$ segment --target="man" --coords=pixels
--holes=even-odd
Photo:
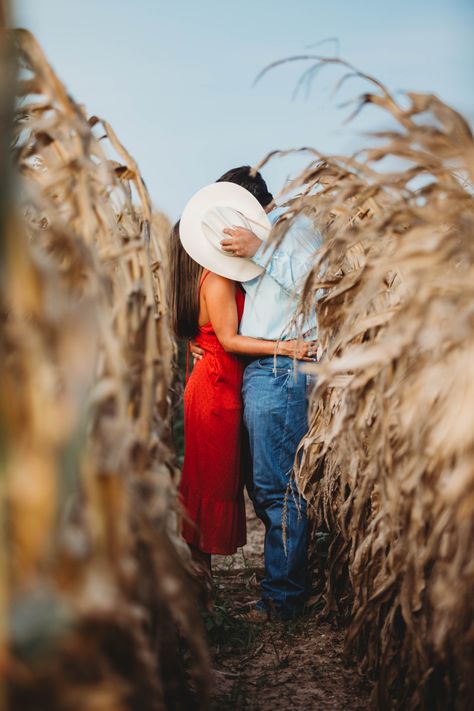
[[[275,619],[292,619],[302,612],[308,590],[307,559],[307,528],[306,503],[298,493],[291,474],[297,447],[307,430],[307,378],[294,370],[293,359],[282,356],[254,359],[245,369],[243,385],[244,421],[248,432],[252,462],[252,482],[249,492],[257,514],[265,526],[264,556],[265,572],[257,613]],[[317,246],[314,231],[301,228],[289,230],[278,249],[267,249],[254,233],[244,228],[225,229],[226,238],[221,241],[222,248],[238,257],[250,258],[265,270],[262,276],[242,284],[246,293],[245,307],[240,326],[241,335],[272,340],[295,338],[298,334],[294,320],[296,305],[295,295],[311,268]],[[243,166],[227,172],[217,180],[237,183],[251,192],[268,213],[272,210],[273,198],[259,172],[252,176],[250,166]],[[305,324],[305,329],[314,341],[315,324]]]

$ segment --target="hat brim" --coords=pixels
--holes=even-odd
[[[230,208],[235,213],[239,213],[245,218],[239,223],[238,217],[227,227],[244,226],[246,221],[251,226],[254,233],[262,240],[266,240],[271,230],[271,223],[265,211],[255,197],[248,191],[239,185],[228,182],[218,182],[200,189],[186,204],[180,222],[180,239],[185,250],[198,264],[215,273],[230,279],[244,282],[255,278],[261,274],[263,269],[249,259],[233,256],[210,242],[203,226],[211,209]],[[222,234],[222,240],[227,236]]]

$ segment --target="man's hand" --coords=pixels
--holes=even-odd
[[[229,238],[222,240],[221,245],[224,250],[235,255],[235,256],[249,258],[255,255],[262,243],[262,241],[251,231],[245,228],[239,227],[234,228],[227,228],[223,230],[224,234],[229,235]]]
[[[195,341],[191,339],[189,342],[189,349],[193,358],[194,362],[194,364],[203,358],[205,352]]]
[[[280,341],[276,343],[276,354],[290,357],[309,362],[315,362],[316,358],[317,345],[316,342],[307,342],[296,339]]]

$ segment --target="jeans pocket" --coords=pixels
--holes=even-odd
[[[287,367],[287,366],[277,362],[276,365],[273,358],[266,358],[257,359],[257,365],[259,368],[271,373],[274,373],[279,376],[284,375],[288,375],[292,369]]]

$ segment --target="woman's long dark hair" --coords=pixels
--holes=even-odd
[[[194,338],[199,332],[199,285],[203,269],[191,258],[183,248],[179,235],[179,220],[174,226],[171,232],[169,242],[169,259],[170,275],[169,302],[171,327],[178,338]]]

